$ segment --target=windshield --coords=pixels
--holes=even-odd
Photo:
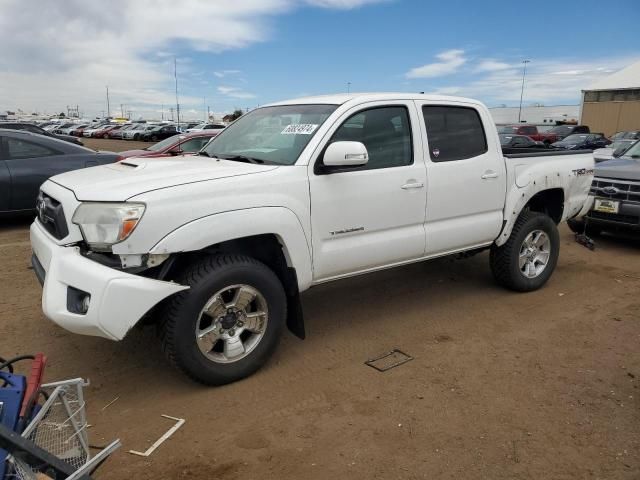
[[[517,133],[517,129],[515,127],[507,126],[503,126],[498,129],[498,133],[503,134],[512,134]]]
[[[259,108],[241,117],[230,126],[225,129],[206,145],[202,151],[212,157],[225,158],[240,157],[248,157],[260,162],[285,165],[290,165],[294,164],[317,130],[337,107],[336,105],[308,104],[306,105],[288,105]]]
[[[623,156],[638,159],[640,158],[640,141],[639,141],[634,144],[627,150],[624,152]]]
[[[508,135],[500,134],[499,136],[501,144],[502,145],[508,145],[513,137]]]
[[[549,130],[550,133],[552,133],[564,135],[571,133],[573,127],[564,125],[565,126],[556,126]]]
[[[147,150],[156,152],[161,151],[177,142],[182,138],[187,138],[182,135],[174,135],[153,145],[146,148],[145,150]]]
[[[561,141],[564,143],[573,144],[577,144],[585,142],[587,139],[588,135],[574,134],[575,135],[570,135]]]

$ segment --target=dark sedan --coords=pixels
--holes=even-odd
[[[586,150],[593,150],[606,147],[612,142],[601,134],[596,134],[592,133],[590,134],[574,134],[569,136],[558,142],[551,144],[555,148],[563,149]]]
[[[40,185],[50,177],[64,172],[82,168],[116,162],[122,158],[119,154],[108,152],[96,152],[87,148],[52,138],[20,130],[0,129],[0,213],[28,211],[34,210]]]
[[[540,141],[533,141],[530,137],[523,135],[499,134],[500,141],[503,148],[540,148],[544,149],[548,148],[548,145]]]
[[[83,145],[81,141],[77,138],[73,136],[69,135],[65,135],[52,133],[47,131],[40,127],[29,123],[21,122],[0,122],[0,128],[5,129],[18,130],[22,130],[37,134],[38,134],[72,143],[79,145]]]
[[[162,126],[158,126],[150,130],[143,132],[140,136],[140,140],[145,141],[151,141],[155,142],[166,139],[173,136],[177,134],[176,126],[172,125],[166,125]]]

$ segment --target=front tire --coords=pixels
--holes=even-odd
[[[223,385],[247,377],[259,369],[274,352],[279,342],[286,320],[287,303],[283,287],[277,276],[265,265],[248,256],[223,254],[207,257],[188,269],[177,281],[192,288],[175,295],[166,309],[166,316],[161,326],[161,337],[163,350],[170,361],[192,379],[206,385]]]
[[[560,241],[557,227],[553,220],[545,214],[534,212],[526,212],[521,214],[516,223],[507,242],[501,246],[492,245],[490,256],[490,263],[492,272],[497,282],[501,285],[512,290],[523,292],[539,289],[548,281],[556,266],[559,253]]]

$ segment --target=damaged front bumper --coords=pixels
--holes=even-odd
[[[42,307],[45,316],[60,326],[74,333],[102,337],[113,340],[121,340],[134,325],[152,308],[165,298],[190,287],[170,282],[156,280],[128,273],[102,265],[81,255],[78,247],[58,245],[36,220],[31,226],[30,235],[33,254],[32,263],[37,276],[43,286]]]

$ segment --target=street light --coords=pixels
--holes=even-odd
[[[522,122],[521,121],[521,115],[522,105],[524,86],[526,73],[526,69],[527,63],[530,63],[530,60],[524,60],[522,61],[523,65],[523,73],[521,91],[519,110],[518,119],[518,123]]]

